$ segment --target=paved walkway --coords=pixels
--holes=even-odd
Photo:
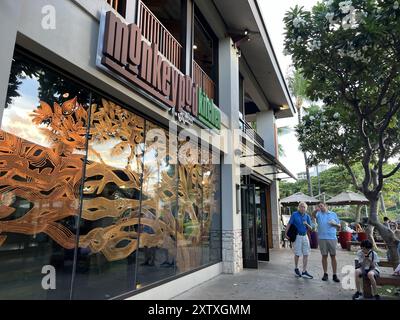
[[[328,258],[328,265],[329,281],[325,282],[321,280],[323,274],[321,262],[321,256],[318,249],[312,249],[308,265],[308,272],[313,275],[314,279],[297,278],[294,274],[294,267],[293,254],[291,249],[274,249],[270,251],[270,262],[259,262],[259,269],[244,269],[244,271],[234,275],[222,274],[210,280],[195,288],[175,297],[174,299],[181,300],[220,300],[224,299],[243,300],[294,300],[298,299],[307,300],[349,300],[355,291],[343,289],[341,283],[336,283],[332,281],[332,274],[330,262],[330,258]],[[338,275],[341,280],[344,275],[340,274],[343,266],[348,265],[354,265],[354,261],[355,253],[343,250],[338,248],[337,254],[338,266]],[[302,261],[300,257],[299,265],[301,270]]]

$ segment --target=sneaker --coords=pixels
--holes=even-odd
[[[380,300],[381,298],[379,294],[376,294],[374,297],[375,300]]]
[[[361,299],[363,295],[362,294],[361,292],[357,291],[352,297],[353,300],[357,300]]]
[[[334,274],[333,277],[333,281],[336,282],[340,282],[340,281],[336,274]]]
[[[327,281],[328,279],[328,274],[326,273],[324,273],[324,275],[322,279],[322,281]]]
[[[297,277],[302,277],[302,276],[298,268],[294,268],[296,269],[294,270]]]
[[[313,279],[313,276],[311,275],[306,271],[302,272],[302,277],[309,279]]]

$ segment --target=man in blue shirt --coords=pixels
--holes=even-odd
[[[295,274],[299,277],[303,277],[309,279],[313,278],[307,271],[308,256],[310,252],[310,243],[307,234],[307,230],[312,229],[310,216],[306,213],[307,207],[307,203],[301,202],[298,207],[298,211],[295,211],[292,215],[286,228],[286,232],[285,236],[288,238],[287,232],[292,224],[297,228],[297,234],[296,239],[294,243],[294,248],[295,258],[294,256],[295,264]],[[301,274],[298,268],[298,262],[301,255],[303,256],[303,271]]]
[[[335,212],[328,211],[327,205],[325,203],[321,202],[313,213],[313,218],[315,219],[318,226],[318,231],[319,247],[321,252],[322,258],[322,263],[324,274],[322,280],[327,282],[328,278],[327,268],[328,260],[327,262],[328,254],[330,254],[333,274],[333,282],[340,282],[337,276],[337,263],[336,258],[337,236],[337,231],[340,227],[340,222]]]

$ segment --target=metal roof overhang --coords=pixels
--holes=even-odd
[[[291,178],[297,181],[297,178],[273,155],[260,146],[251,142],[242,135],[242,146],[248,146],[249,141],[251,144],[251,148],[248,149],[244,148],[245,152],[241,156],[243,160],[242,165],[246,166],[259,176],[263,176],[270,180],[279,180],[289,178]],[[276,177],[281,174],[288,176],[286,177]]]
[[[260,151],[262,155],[261,157],[267,162],[274,165],[276,169],[280,170],[280,173],[284,173],[285,174],[289,177],[297,181],[297,180],[296,176],[291,173],[276,157],[265,150],[265,149],[258,146],[255,146],[255,150]]]
[[[270,104],[272,109],[276,111],[276,118],[292,117],[296,112],[290,97],[289,91],[281,71],[266,28],[257,0],[212,0],[229,30],[243,31],[248,29],[251,41],[245,41],[240,44],[240,48],[242,55],[254,76],[264,95]]]

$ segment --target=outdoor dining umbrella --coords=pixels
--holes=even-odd
[[[349,191],[345,191],[333,197],[327,201],[326,202],[327,204],[332,205],[362,205],[369,204],[369,201],[364,195],[357,193]]]
[[[284,206],[290,206],[297,205],[301,202],[305,202],[305,203],[310,205],[317,204],[321,201],[315,198],[300,192],[294,194],[280,200],[281,205]]]
[[[369,204],[369,200],[365,196],[361,194],[349,191],[345,191],[333,197],[325,202],[329,205],[355,205],[360,206]],[[348,241],[351,241],[351,234],[342,231],[339,235],[339,241],[343,249],[346,249]],[[367,239],[367,236],[365,232],[358,232],[358,241]],[[359,222],[361,213],[358,208],[355,220]]]

